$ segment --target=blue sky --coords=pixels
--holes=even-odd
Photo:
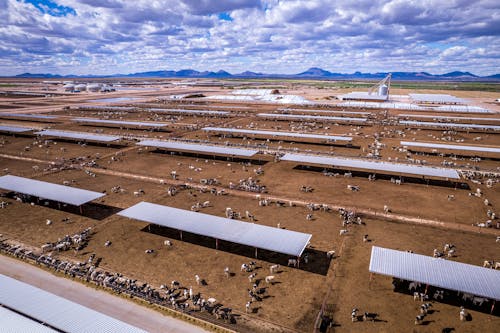
[[[126,73],[157,70],[177,70],[189,68],[200,70],[226,70],[232,73],[249,71],[272,73],[298,73],[310,67],[320,67],[333,72],[349,73],[353,72],[422,71],[438,74],[456,70],[468,71],[480,75],[500,74],[500,2],[496,0],[475,1],[471,0],[335,0],[280,1],[276,0],[0,0],[0,75],[13,75],[21,73],[96,74]]]

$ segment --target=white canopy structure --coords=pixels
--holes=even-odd
[[[475,146],[461,145],[442,144],[422,142],[406,141],[402,141],[399,143],[403,146],[410,147],[428,148],[437,149],[452,150],[471,151],[491,153],[496,153],[496,154],[500,153],[500,148],[494,147]]]
[[[208,116],[227,116],[231,115],[231,112],[225,111],[205,110],[201,110],[179,109],[168,109],[154,108],[145,109],[147,110],[147,111],[160,113],[173,114],[193,115]]]
[[[396,163],[356,159],[352,159],[336,157],[318,156],[287,153],[280,159],[283,161],[287,161],[331,167],[350,169],[359,169],[386,172],[399,175],[401,174],[425,176],[449,179],[460,179],[459,175],[456,170],[452,169],[441,168],[425,166]]]
[[[92,118],[73,118],[72,121],[83,123],[87,123],[108,125],[117,125],[125,127],[125,126],[142,127],[164,127],[168,125],[166,124],[161,123],[145,122],[131,121],[111,120],[107,120]]]
[[[249,223],[221,217],[179,209],[161,205],[146,202],[142,202],[133,206],[118,213],[118,215],[143,221],[199,235],[211,237],[217,239],[262,249],[290,255],[300,257],[308,243],[312,235],[283,229],[265,226],[253,223]]]
[[[27,178],[10,175],[0,176],[0,189],[7,190],[38,197],[42,199],[46,199],[69,204],[76,206],[80,206],[86,203],[104,196],[106,195],[102,193],[61,185],[51,183]]]
[[[75,333],[93,333],[98,332],[115,333],[146,333],[146,331],[123,322],[61,297],[12,278],[0,274],[0,305],[13,310],[37,321],[45,323],[59,331]],[[16,332],[51,332],[54,330],[42,330],[36,331],[24,330],[19,327]],[[4,321],[0,316],[0,331],[4,332]]]
[[[269,137],[285,137],[298,138],[317,139],[331,141],[352,141],[351,137],[328,135],[314,134],[308,133],[286,132],[277,131],[255,130],[250,130],[234,128],[212,127],[205,127],[201,129],[207,132],[216,132],[223,133],[238,134],[259,135]]]
[[[467,130],[483,130],[488,131],[486,130],[500,131],[500,126],[494,125],[469,124],[459,123],[432,122],[413,121],[399,120],[399,124],[408,126],[409,127],[426,127],[449,128],[453,128]]]
[[[42,130],[44,131],[35,132],[35,134],[45,136],[60,137],[58,138],[72,139],[89,141],[106,142],[110,142],[120,140],[119,136],[106,135],[102,134],[96,134],[84,132],[63,131],[57,130]]]
[[[284,114],[262,113],[258,113],[257,116],[262,118],[271,119],[297,120],[307,121],[305,120],[314,121],[324,121],[358,123],[363,123],[368,122],[366,118],[343,117],[329,116],[320,116],[308,115]]]
[[[222,155],[237,156],[250,157],[254,155],[259,152],[257,150],[253,150],[237,148],[221,146],[207,145],[188,143],[171,141],[149,140],[144,140],[137,143],[137,145],[154,147],[166,149],[170,149],[178,151],[183,151],[199,153],[211,155]]]
[[[33,130],[33,128],[17,126],[5,125],[0,125],[0,130],[1,132],[20,133],[31,131]]]
[[[496,301],[500,300],[500,271],[495,270],[449,260],[427,256],[374,246],[373,245],[372,249],[369,267],[369,272],[384,275],[392,276],[401,279],[418,282],[433,286],[466,293],[491,299]]]

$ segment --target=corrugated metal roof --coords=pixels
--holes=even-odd
[[[0,131],[6,132],[19,133],[25,132],[33,130],[33,128],[24,127],[16,126],[4,125],[0,125]]]
[[[305,120],[328,121],[333,121],[354,122],[365,122],[368,120],[365,118],[343,117],[327,116],[319,116],[301,115],[283,114],[261,113],[256,114],[258,117],[269,118],[297,119],[301,120]]]
[[[153,108],[149,108],[151,109],[146,109],[147,111],[156,112],[177,114],[187,114],[208,115],[216,115],[214,116],[221,115],[219,116],[225,115],[229,115],[232,113],[225,111],[204,110],[200,110],[178,109],[169,109]]]
[[[399,120],[399,123],[403,125],[410,125],[424,127],[424,126],[431,127],[437,127],[454,128],[473,129],[494,130],[496,131],[500,130],[500,126],[492,125],[471,124],[455,123],[434,122],[430,122],[412,121]]]
[[[443,103],[464,104],[465,102],[464,100],[451,95],[445,94],[409,94],[409,95],[414,101],[418,102],[439,103]]]
[[[25,114],[5,113],[0,113],[0,117],[19,118],[24,118],[43,119],[54,119],[59,118],[56,116],[47,115],[33,114]]]
[[[184,151],[197,152],[202,153],[206,153],[212,155],[218,155],[220,154],[225,155],[229,155],[249,157],[255,155],[259,151],[255,150],[244,149],[220,146],[206,145],[178,142],[170,141],[148,140],[143,140],[136,144],[138,145],[147,146]]]
[[[452,290],[459,291],[496,300],[500,300],[500,271],[443,259],[390,249],[373,246],[372,249],[369,270],[370,272],[390,276]]]
[[[201,213],[194,212],[145,202],[142,202],[127,209],[120,211],[118,215],[180,230],[196,234],[263,249],[295,256],[300,256],[307,245],[312,235],[298,232],[234,220]]]
[[[86,307],[22,282],[0,274],[0,304],[40,321],[65,332],[78,333],[146,333],[145,331]],[[3,332],[2,327],[0,323],[0,331]]]
[[[73,118],[72,121],[80,122],[95,123],[110,124],[127,125],[147,127],[164,127],[168,125],[166,124],[159,123],[145,122],[130,121],[110,120],[105,120],[93,118]]]
[[[353,92],[339,96],[342,100],[352,99],[371,100],[387,100],[389,96],[387,95],[370,94],[367,92]]]
[[[37,333],[57,333],[57,331],[45,326],[38,322],[17,313],[1,306],[0,307],[0,331],[3,333],[18,333],[22,332]]]
[[[49,136],[64,138],[68,138],[82,140],[96,141],[105,142],[110,142],[115,141],[121,138],[118,136],[107,135],[99,134],[95,134],[84,132],[61,131],[59,130],[45,130],[34,133],[38,135]]]
[[[338,136],[329,135],[311,134],[307,133],[287,132],[274,131],[254,130],[249,130],[233,128],[211,127],[206,127],[201,130],[207,131],[232,133],[253,134],[271,136],[284,137],[305,138],[320,139],[324,140],[339,141],[352,141],[352,137]]]
[[[465,151],[475,151],[493,153],[500,153],[500,148],[493,147],[475,146],[460,145],[442,144],[431,143],[421,142],[405,141],[401,141],[400,144],[404,146],[413,147],[435,148],[438,149],[460,150]]]
[[[280,108],[282,109],[278,109],[278,111],[289,112],[287,111],[298,112],[324,113],[328,113],[337,114],[335,113],[342,114],[348,114],[361,115],[366,116],[371,114],[370,112],[352,111],[347,111],[320,109],[307,109],[287,108]]]
[[[500,118],[494,118],[474,117],[470,117],[448,116],[426,115],[416,114],[399,114],[398,117],[419,118],[441,119],[458,120],[456,121],[467,120],[476,120],[483,121],[500,122]]]
[[[460,178],[456,170],[452,169],[432,167],[426,166],[405,164],[375,161],[356,159],[352,159],[333,157],[306,155],[287,153],[280,160],[303,163],[316,164],[332,167],[342,167],[347,168],[372,170],[381,171],[385,171],[397,174],[406,174],[428,176],[444,178],[458,179]]]
[[[0,188],[7,190],[34,196],[44,199],[46,199],[78,206],[104,196],[105,194],[97,192],[61,185],[51,183],[27,178],[10,175],[0,176]]]

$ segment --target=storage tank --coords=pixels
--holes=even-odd
[[[63,87],[64,91],[69,92],[73,92],[75,88],[75,85],[73,84],[65,84]]]
[[[378,94],[380,96],[387,96],[388,94],[388,86],[384,84],[380,86],[379,85]]]
[[[79,85],[75,85],[74,90],[77,91],[86,91],[86,89],[87,85],[85,84],[77,84]]]
[[[99,92],[101,88],[101,85],[97,83],[92,83],[94,84],[88,84],[86,87],[87,91],[92,92]]]

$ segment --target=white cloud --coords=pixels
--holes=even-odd
[[[13,0],[0,0],[0,70],[2,74],[52,71],[63,74],[122,73],[150,70],[191,68],[202,70],[225,69],[235,73],[248,70],[272,73],[296,73],[315,65],[335,72],[372,71],[423,71],[436,72],[464,70],[479,74],[500,73],[500,9],[496,1],[436,0],[407,1],[401,0],[320,1],[236,0],[215,1],[203,0],[99,0],[54,0],[60,5],[73,8],[77,15],[53,16],[42,12],[29,3]],[[233,21],[219,20],[219,13],[229,13]]]

